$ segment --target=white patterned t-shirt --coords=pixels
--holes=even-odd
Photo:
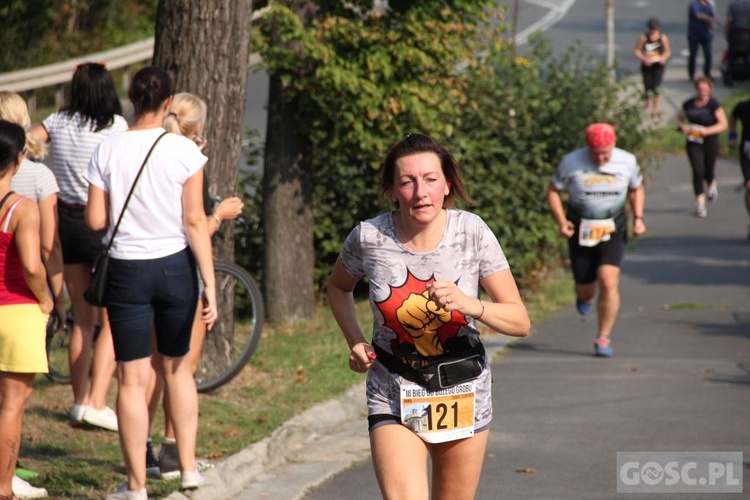
[[[60,191],[54,175],[50,169],[42,163],[34,161],[24,158],[18,170],[11,180],[11,189],[18,194],[39,203],[56,194]]]
[[[479,280],[510,267],[496,237],[480,217],[462,210],[448,209],[446,226],[442,240],[433,250],[421,252],[410,249],[403,245],[395,235],[392,213],[387,213],[359,224],[349,235],[340,254],[341,261],[348,274],[354,278],[369,277],[370,303],[374,315],[373,341],[387,351],[407,359],[436,356],[448,351],[457,351],[456,337],[466,337],[471,346],[476,345],[479,333],[472,318],[455,311],[447,312],[440,308],[437,312],[427,304],[426,286],[436,281],[452,281],[469,297],[479,297]]]
[[[427,301],[426,286],[435,281],[454,281],[467,296],[478,297],[480,280],[497,272],[509,269],[509,265],[496,237],[480,217],[465,211],[448,209],[446,226],[442,240],[434,250],[419,252],[405,247],[395,235],[392,213],[387,213],[359,224],[348,236],[339,257],[347,273],[354,278],[368,277],[370,286],[370,302],[374,317],[373,326],[373,343],[394,355],[415,364],[448,351],[456,352],[481,343],[475,320],[456,311],[447,312]],[[404,379],[397,374],[389,372],[383,364],[375,362],[369,369],[366,385],[369,416],[388,414],[400,418],[400,385]],[[492,420],[491,373],[489,363],[475,382],[475,431],[487,428]]]

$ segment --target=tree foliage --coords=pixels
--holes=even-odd
[[[0,51],[0,72],[9,71],[47,64],[141,40],[152,36],[157,0],[4,0],[0,5],[0,17],[3,21],[3,27],[0,31],[0,46],[13,49]]]
[[[471,72],[459,71],[459,65],[470,63],[473,72],[481,72],[474,56],[486,48],[492,38],[487,7],[492,2],[476,1],[453,2],[416,2],[392,3],[393,10],[382,12],[367,10],[370,2],[348,3],[332,2],[329,13],[307,28],[291,9],[271,2],[273,19],[262,22],[259,47],[270,74],[277,75],[296,101],[296,128],[311,141],[314,224],[309,230],[314,232],[316,255],[316,281],[322,285],[348,231],[359,221],[371,217],[382,209],[377,189],[379,165],[390,144],[407,133],[420,131],[443,137],[454,135],[466,98],[465,94]],[[273,29],[281,30],[285,44],[272,43]]]

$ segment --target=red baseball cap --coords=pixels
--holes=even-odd
[[[614,127],[612,125],[605,123],[595,123],[588,126],[586,130],[586,141],[588,146],[593,149],[603,148],[614,145],[616,141],[616,135]]]

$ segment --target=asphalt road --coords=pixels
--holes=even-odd
[[[661,22],[662,30],[669,38],[672,48],[673,56],[669,64],[675,66],[686,67],[688,54],[687,43],[687,21],[689,0],[614,0],[614,37],[615,59],[620,76],[639,71],[639,64],[631,52],[638,38],[645,30],[645,23],[648,18],[657,17]],[[561,11],[557,16],[564,14],[552,24],[545,27],[544,32],[553,41],[555,49],[560,53],[576,42],[580,42],[582,51],[594,57],[604,59],[606,55],[605,37],[606,33],[606,0],[526,0],[521,3],[519,20],[523,30],[556,9]],[[723,24],[716,29],[713,51],[714,68],[718,71],[718,66],[726,45],[723,35]],[[717,0],[716,5],[717,14],[720,19],[724,19],[730,0]],[[698,55],[701,62],[702,55]]]

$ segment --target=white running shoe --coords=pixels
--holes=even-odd
[[[214,464],[210,462],[204,460],[196,459],[196,467],[198,471],[199,472],[203,472],[210,469],[214,468]]]
[[[47,490],[43,488],[33,486],[26,481],[14,475],[12,479],[12,490],[14,495],[20,499],[27,499],[44,498],[48,496]]]
[[[91,425],[97,426],[111,431],[118,432],[118,423],[116,414],[110,407],[106,407],[102,410],[98,410],[90,406],[87,407],[83,416],[83,421]]]
[[[706,207],[702,205],[698,205],[695,212],[695,216],[699,218],[703,218],[707,217],[707,211]]]
[[[197,471],[181,471],[180,476],[180,489],[185,490],[196,489],[204,485],[205,485],[205,480],[202,476],[201,473]]]
[[[111,493],[106,496],[106,500],[148,500],[147,490],[145,487],[138,490],[129,490],[127,480],[118,485],[114,492]]]
[[[718,192],[717,183],[715,179],[711,184],[708,185],[708,187],[706,195],[707,199],[709,202],[713,202],[717,200],[718,198]]]

